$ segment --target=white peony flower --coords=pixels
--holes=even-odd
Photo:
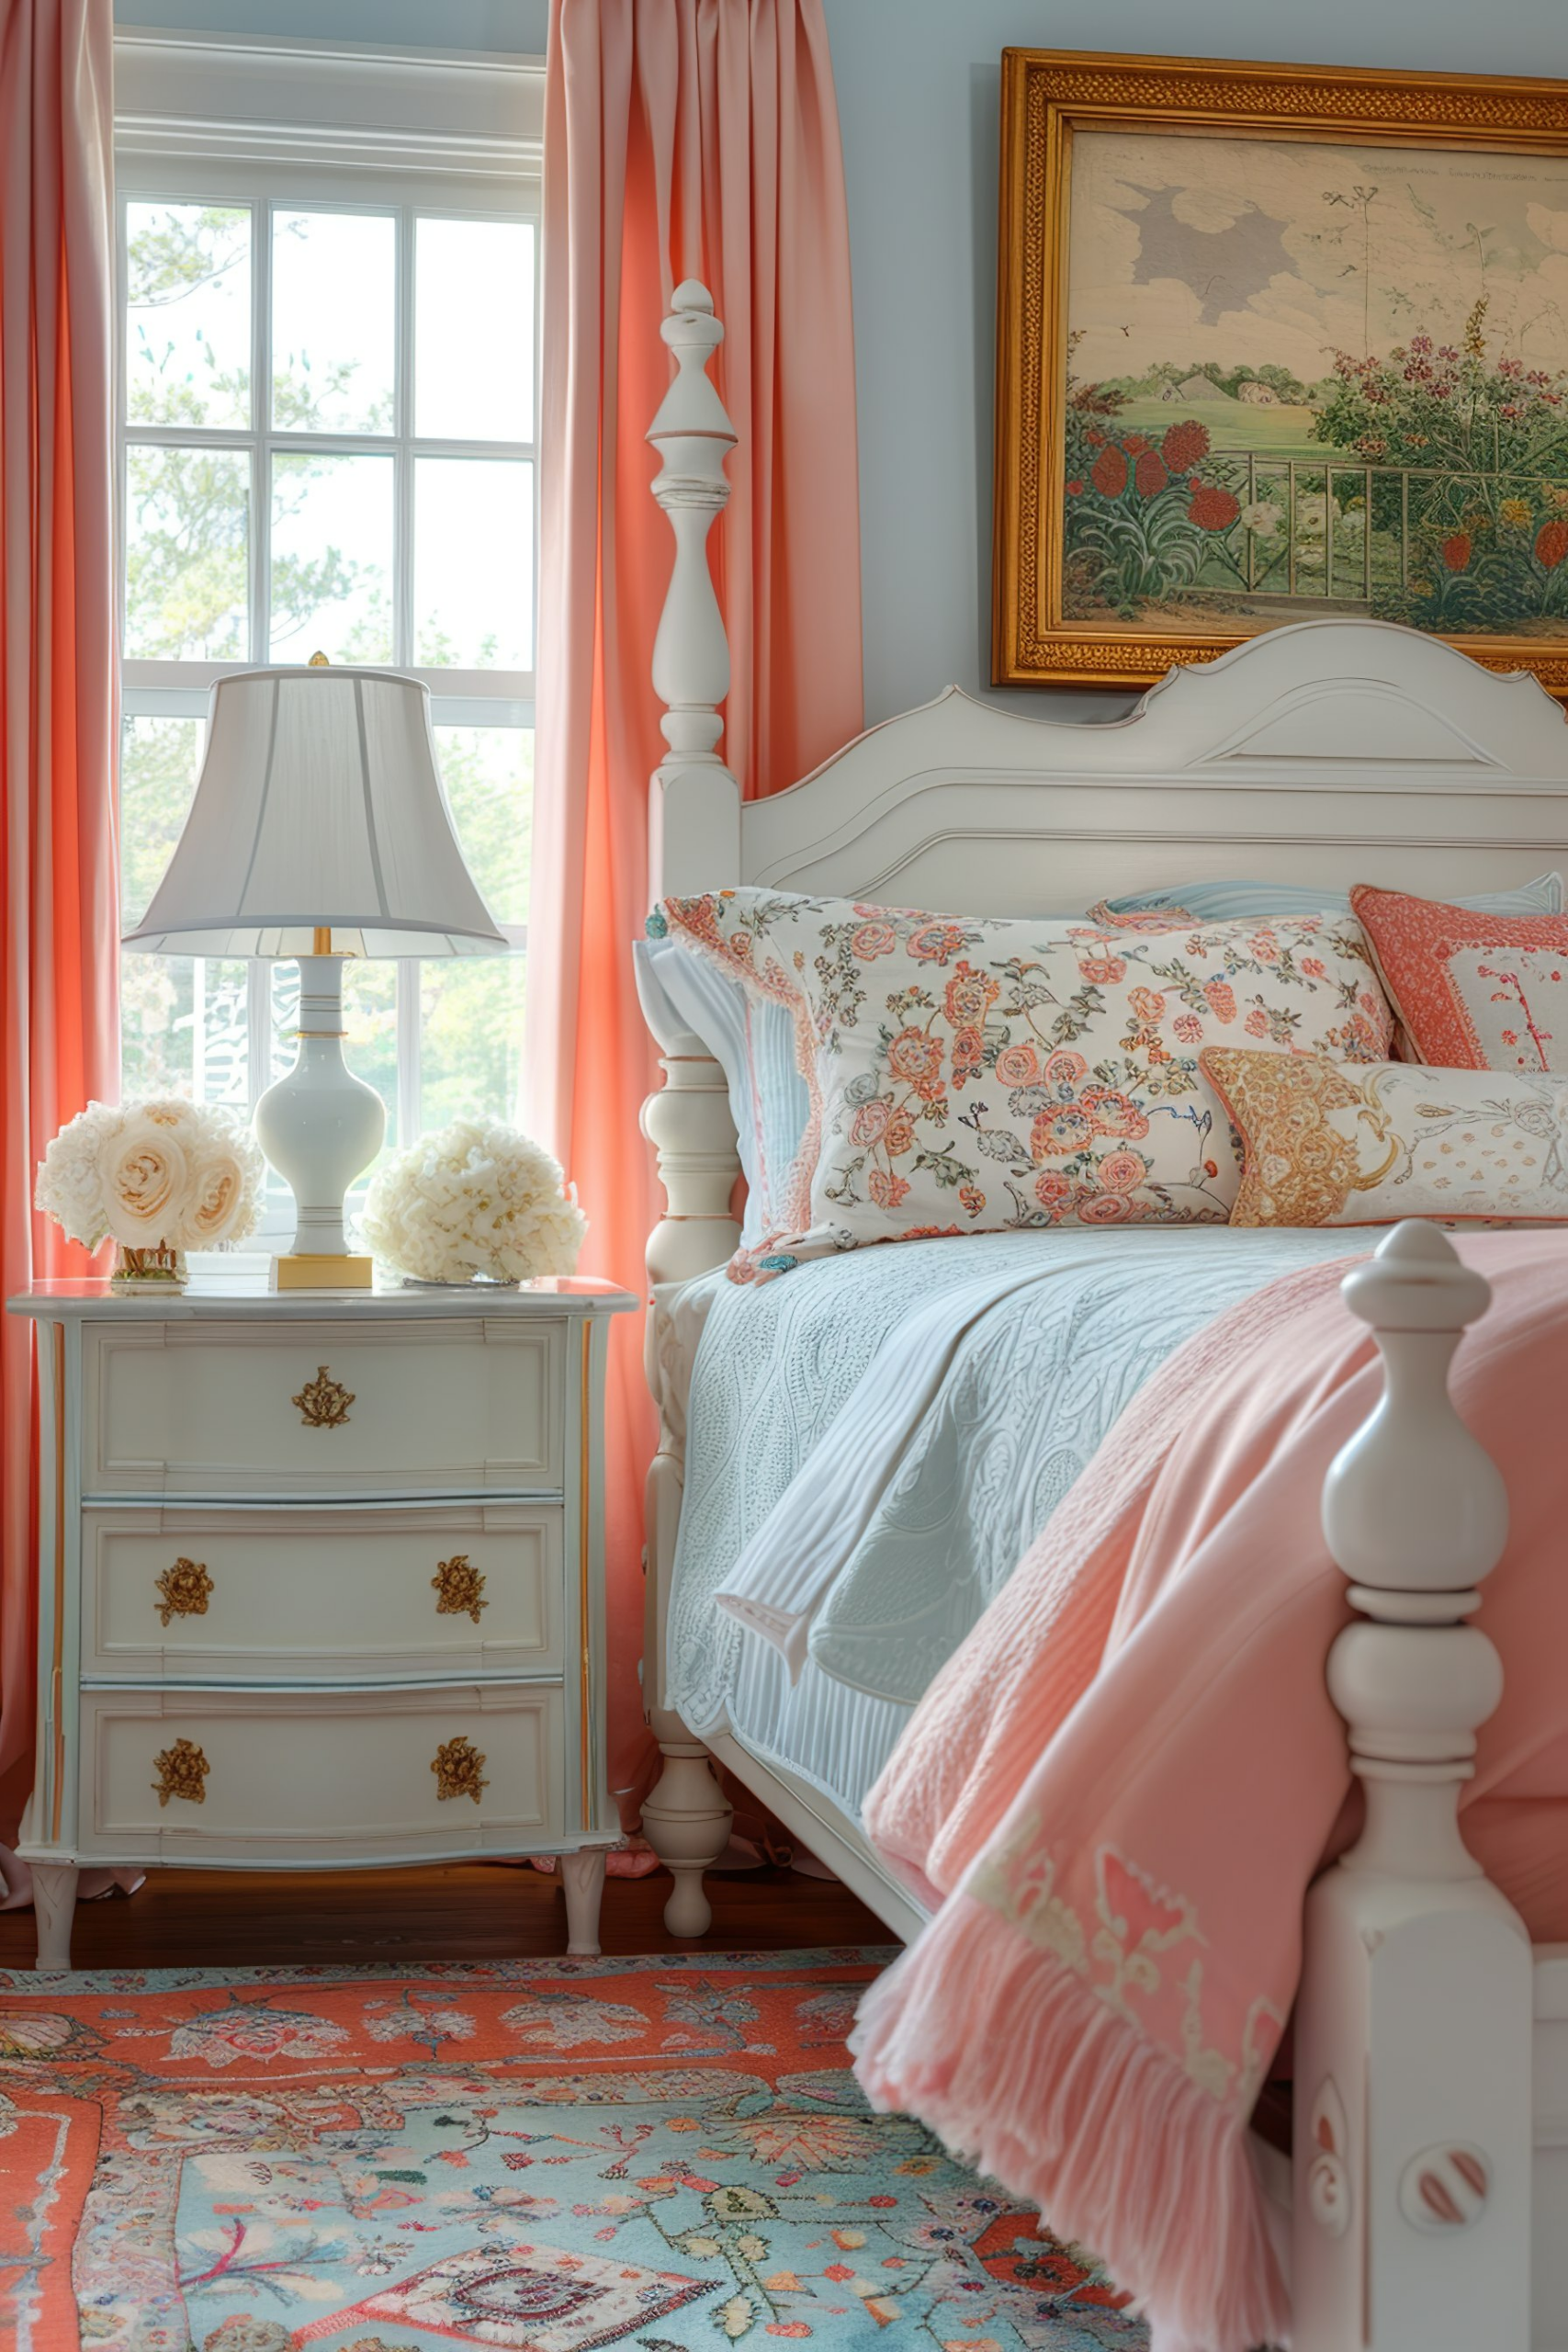
[[[257,1223],[263,1172],[261,1156],[250,1136],[226,1109],[166,1096],[117,1110],[96,1103],[65,1127],[51,1145],[39,1173],[36,1204],[53,1216],[69,1238],[95,1250],[109,1236],[129,1247],[209,1248],[220,1241],[243,1238]]]
[[[179,1233],[189,1210],[193,1189],[192,1171],[175,1119],[152,1115],[163,1104],[129,1110],[118,1133],[107,1145],[101,1165],[108,1227],[116,1240],[133,1246],[177,1245]]]
[[[183,1247],[199,1249],[246,1238],[258,1224],[265,1170],[263,1157],[248,1128],[209,1110],[193,1144],[193,1193],[184,1233]]]
[[[573,1272],[588,1224],[566,1185],[560,1166],[547,1151],[515,1130],[492,1121],[457,1121],[389,1159],[371,1185],[362,1223],[365,1237],[378,1259],[406,1276],[430,1282],[464,1282],[479,1273],[510,1283]]]

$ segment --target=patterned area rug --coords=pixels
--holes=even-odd
[[[616,2344],[657,2352],[784,2337],[839,2352],[876,2343],[909,2352],[1076,2352],[1147,2343],[1089,2256],[1043,2237],[1016,2203],[952,2162],[914,2122],[868,2115],[849,2071],[844,2042],[860,1990],[890,1955],[852,1949],[793,1954],[697,1955],[439,1966],[416,1973],[344,1968],[123,1972],[51,1979],[0,1972],[0,2345],[23,2352],[387,2352],[479,2344],[523,2352],[583,2352]]]

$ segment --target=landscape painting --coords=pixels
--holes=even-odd
[[[1011,601],[1013,671],[1125,684],[1272,627],[1314,616],[1365,615],[1442,635],[1501,666],[1530,666],[1556,691],[1568,693],[1568,153],[1416,140],[1259,130],[1254,105],[1234,130],[1175,120],[1063,120],[1036,235],[1026,220],[1004,223],[1004,275],[1032,248],[1040,280],[1036,405],[1031,415],[1016,369],[1001,411],[1013,443],[1035,435],[1032,466],[1017,446],[998,448],[998,549],[1023,495],[1034,499],[1032,560],[998,583],[998,623]],[[1032,636],[1044,661],[1019,662]]]

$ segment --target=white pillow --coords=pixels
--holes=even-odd
[[[776,1195],[773,1225],[731,1263],[738,1280],[784,1272],[803,1258],[882,1240],[1070,1223],[1225,1222],[1236,1194],[1238,1169],[1226,1118],[1197,1064],[1202,1048],[1232,1042],[1381,1062],[1388,1056],[1393,1023],[1354,917],[1325,913],[1134,933],[1066,919],[941,916],[750,888],[662,901],[649,928],[728,976],[759,1002],[788,1011],[811,1109],[792,1170]]]

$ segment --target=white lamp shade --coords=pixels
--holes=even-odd
[[[507,947],[468,872],[440,784],[430,723],[428,690],[415,678],[378,670],[293,667],[243,672],[219,680],[212,691],[206,753],[189,816],[165,875],[141,924],[122,944],[143,950],[239,957],[292,957],[310,955],[318,928],[331,927],[333,952],[375,957],[471,956]]]

